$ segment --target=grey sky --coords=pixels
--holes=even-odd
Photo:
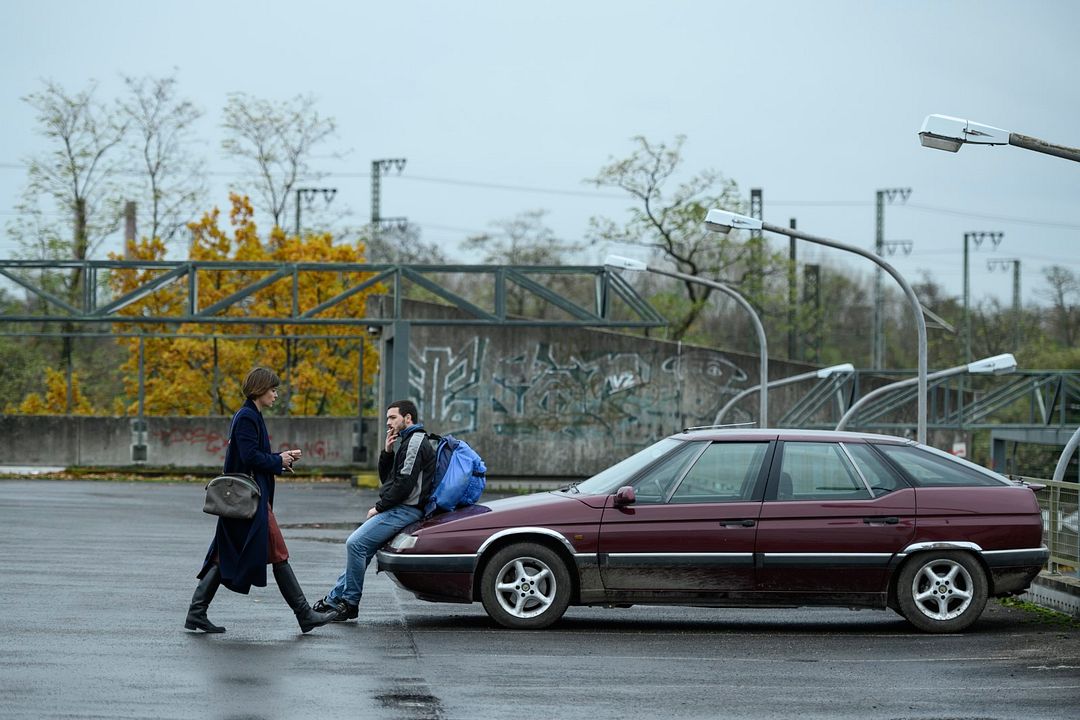
[[[582,238],[591,214],[621,218],[630,202],[582,183],[610,159],[630,153],[634,134],[665,142],[685,133],[686,174],[710,167],[736,181],[745,196],[753,186],[764,188],[765,220],[784,226],[792,216],[809,232],[872,248],[876,189],[912,187],[910,202],[886,210],[886,238],[914,240],[912,256],[890,258],[913,281],[925,269],[954,293],[960,293],[962,233],[971,230],[1003,231],[1006,239],[998,251],[972,255],[973,300],[992,292],[1008,300],[1012,276],[987,271],[988,257],[1021,258],[1026,299],[1041,280],[1040,268],[1055,262],[1080,272],[1080,164],[1015,148],[965,148],[955,155],[921,148],[915,134],[927,113],[957,115],[1069,146],[1080,146],[1079,3],[1066,0],[992,1],[705,1],[392,2],[159,2],[35,0],[3,3],[0,84],[5,109],[0,144],[0,219],[6,224],[26,177],[20,161],[42,149],[30,108],[18,100],[50,77],[74,93],[97,78],[103,99],[121,94],[120,74],[178,75],[180,92],[206,111],[200,128],[214,187],[210,202],[224,206],[233,165],[219,152],[221,109],[230,90],[276,100],[312,92],[322,113],[337,118],[339,135],[324,149],[350,151],[346,160],[320,159],[324,185],[338,187],[337,206],[352,208],[354,225],[368,220],[370,160],[406,156],[406,173],[383,181],[383,216],[403,215],[421,225],[424,238],[451,245],[499,220],[536,207],[549,210],[548,223],[562,238]],[[808,260],[829,252],[803,244],[799,252]],[[12,242],[0,234],[0,255],[11,256]]]

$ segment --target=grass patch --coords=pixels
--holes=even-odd
[[[1044,625],[1080,629],[1080,619],[1059,611],[1043,607],[1034,603],[1020,600],[1014,597],[997,599],[1002,606],[1023,611],[1029,615],[1026,621]]]

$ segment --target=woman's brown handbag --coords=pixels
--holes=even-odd
[[[209,514],[232,519],[251,519],[256,513],[261,497],[261,490],[251,476],[237,473],[221,474],[209,481],[206,486],[206,495],[203,511]]]

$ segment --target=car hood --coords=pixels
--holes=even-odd
[[[429,534],[466,530],[490,529],[521,525],[545,525],[578,522],[599,514],[600,509],[592,506],[575,497],[556,492],[543,492],[524,496],[505,498],[471,506],[435,516],[418,524],[414,530]]]

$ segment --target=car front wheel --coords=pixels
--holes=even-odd
[[[904,565],[898,577],[896,592],[901,614],[915,627],[926,632],[944,633],[964,631],[977,620],[983,611],[987,600],[988,588],[985,572],[977,560],[965,552],[933,552],[914,556]]]
[[[481,597],[486,613],[499,624],[512,629],[539,629],[551,625],[563,615],[569,603],[571,591],[570,576],[565,564],[555,551],[537,543],[519,543],[499,550],[487,564],[481,578]]]

